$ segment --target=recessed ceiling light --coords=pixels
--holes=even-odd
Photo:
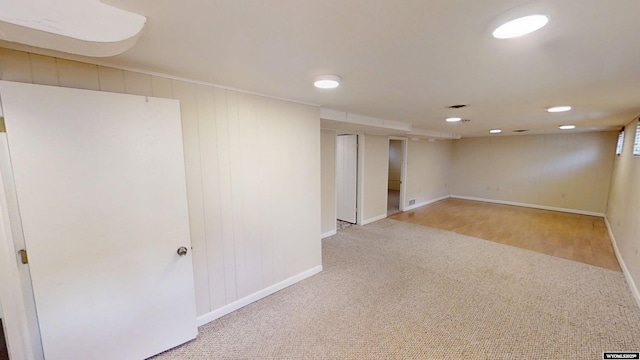
[[[316,77],[314,81],[314,86],[318,88],[325,89],[332,89],[338,87],[340,84],[341,79],[339,76],[333,75],[323,75]]]
[[[493,129],[489,131],[492,134],[497,134],[502,132],[502,130],[498,129]]]
[[[462,118],[458,117],[450,117],[445,119],[446,122],[458,122],[462,120]]]
[[[505,23],[494,30],[492,34],[495,38],[502,39],[507,39],[522,36],[538,30],[547,24],[549,19],[546,15],[530,15],[515,19]]]
[[[577,126],[573,125],[562,125],[558,127],[560,128],[558,129],[567,130],[573,129]]]
[[[563,112],[571,110],[573,108],[570,106],[566,106],[557,106],[551,107],[547,109],[547,112],[554,113],[559,112]]]

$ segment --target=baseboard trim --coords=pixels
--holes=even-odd
[[[316,274],[322,271],[322,265],[320,265],[294,276],[256,292],[241,299],[235,301],[211,312],[197,317],[197,326],[201,326],[219,318],[265,297]]]
[[[327,237],[333,236],[333,235],[337,234],[337,230],[334,229],[334,230],[329,231],[322,234],[321,233],[321,238],[323,239]]]
[[[388,216],[387,215],[386,213],[375,217],[363,220],[361,225],[366,225],[382,219],[384,219]]]
[[[640,306],[640,293],[636,284],[626,265],[618,248],[616,240],[607,217],[604,217],[605,222],[611,241],[615,254],[624,275],[627,283],[639,308]]]
[[[531,204],[490,199],[472,197],[456,195],[451,195],[451,199],[452,198],[492,203],[516,206],[547,210],[569,213],[592,216],[601,217],[605,217],[605,213],[600,213],[580,210],[547,206],[541,205]]]
[[[407,207],[402,211],[408,211],[427,205],[434,203],[438,201],[444,200],[450,197],[450,195],[447,195],[445,196],[433,199],[419,203],[414,204]]]

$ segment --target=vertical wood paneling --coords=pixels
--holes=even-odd
[[[151,79],[152,92],[152,96],[156,97],[165,98],[173,98],[172,83],[170,79],[157,76],[152,76]]]
[[[116,69],[108,67],[99,66],[98,68],[100,85],[100,90],[103,91],[119,93],[125,93],[124,72],[123,70]]]
[[[204,220],[204,211],[202,187],[202,179],[198,122],[198,111],[196,86],[190,83],[174,80],[172,84],[173,94],[176,99],[180,100],[181,106],[182,126],[184,147],[188,202],[189,206],[190,228],[192,241],[197,313],[201,315],[210,311],[210,303],[208,285],[208,264]]]
[[[266,221],[272,213],[274,207],[269,204],[279,203],[280,186],[272,186],[274,174],[279,174],[279,176],[286,177],[287,172],[282,170],[282,162],[276,161],[277,154],[274,150],[267,152],[261,152],[258,162],[258,170],[259,176],[262,180],[257,183],[258,197],[260,212],[260,221],[259,225],[261,230],[262,266],[262,280],[263,286],[268,286],[277,282],[274,273],[277,265],[274,258],[274,246],[277,235],[277,223],[270,221]],[[258,109],[258,120],[255,125],[256,133],[258,136],[259,146],[266,149],[276,149],[274,142],[275,136],[271,133],[269,125],[275,121],[274,106],[274,102],[268,99],[263,98]]]
[[[439,141],[432,142],[424,140],[407,142],[407,166],[405,206],[409,206],[409,200],[414,200],[418,204],[449,195],[450,182],[451,178],[451,155],[452,147],[451,140]]]
[[[615,147],[615,132],[610,132],[538,135],[486,138],[473,138],[454,141],[453,162],[453,195],[459,195],[520,203],[603,213],[606,207],[613,158],[608,149]]]
[[[33,78],[33,82],[36,84],[59,86],[58,76],[57,71],[56,60],[50,57],[34,54],[29,54],[32,74]]]
[[[100,83],[98,70],[98,66],[84,63],[61,59],[56,59],[60,86],[74,88],[93,90],[100,90]]]
[[[322,183],[321,192],[322,201],[321,222],[321,233],[324,234],[336,230],[336,177],[336,130],[322,130],[321,135],[321,179]]]
[[[363,220],[374,218],[381,216],[386,216],[387,208],[387,186],[388,164],[388,138],[385,136],[365,135],[364,154],[364,186],[363,190],[365,199],[361,207]]]
[[[319,112],[317,108],[160,77],[32,54],[0,48],[0,68],[3,80],[41,83],[69,87],[176,99],[180,100],[191,235],[192,241],[197,314],[203,315],[321,264],[320,232],[320,143]]]
[[[152,96],[152,83],[151,76],[144,74],[128,71],[124,71],[125,92],[128,94],[146,96]]]
[[[231,138],[236,177],[233,183],[238,182],[242,185],[234,190],[234,203],[239,203],[242,209],[235,213],[243,215],[234,218],[240,220],[235,222],[236,228],[236,239],[238,246],[236,246],[237,286],[239,297],[247,296],[260,288],[261,276],[258,276],[262,265],[260,254],[262,250],[261,245],[256,238],[258,230],[258,203],[256,203],[256,180],[259,176],[257,169],[256,155],[250,150],[255,144],[255,129],[251,126],[255,125],[255,102],[252,95],[237,93],[237,110],[238,116],[235,126],[231,126]]]
[[[212,87],[196,85],[198,109],[199,139],[200,144],[203,191],[203,202],[208,264],[210,307],[215,309],[225,305],[224,251],[220,220],[221,216],[218,170],[218,159],[217,148],[215,140],[217,136],[216,125],[216,114],[214,92]]]
[[[32,83],[33,81],[30,63],[29,54],[24,52],[11,50],[3,48],[0,48],[0,67],[2,80],[9,81]]]
[[[236,278],[234,216],[232,209],[233,200],[232,193],[233,189],[232,184],[231,167],[230,134],[229,130],[230,108],[231,104],[228,103],[228,91],[221,89],[214,89],[215,94],[214,98],[216,115],[216,132],[217,137],[213,140],[217,143],[219,187],[221,214],[221,231],[224,260],[225,295],[227,303],[237,300]]]

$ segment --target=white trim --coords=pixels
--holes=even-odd
[[[405,208],[403,211],[409,211],[417,208],[420,207],[434,203],[445,199],[450,198],[450,196],[448,195],[433,199],[423,202],[414,204]]]
[[[382,219],[387,218],[387,214],[386,213],[375,217],[364,220],[363,220],[361,225],[366,225]]]
[[[605,213],[600,213],[581,210],[565,208],[561,208],[542,205],[523,203],[506,201],[490,199],[471,197],[458,195],[451,195],[450,197],[452,198],[484,202],[516,206],[524,207],[547,210],[569,213],[592,216],[601,217],[605,217]]]
[[[401,131],[411,131],[412,124],[402,122],[372,117],[355,113],[351,113],[333,109],[322,107],[320,109],[320,115],[321,119],[343,122],[353,124],[369,126]]]
[[[337,234],[337,230],[334,229],[334,230],[329,231],[322,234],[321,233],[321,238],[323,239],[334,235]]]
[[[241,299],[235,301],[211,312],[197,317],[197,325],[201,326],[241,308],[276,292],[316,274],[322,271],[322,265],[319,265],[292,277],[258,291]]]
[[[632,276],[628,269],[620,252],[617,245],[616,240],[607,217],[605,215],[604,219],[611,241],[615,254],[624,275],[627,283],[636,302],[640,308],[640,293]]]

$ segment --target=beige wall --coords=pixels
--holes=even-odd
[[[413,199],[418,206],[449,195],[449,191],[451,176],[452,140],[439,140],[431,142],[426,140],[413,141],[409,140],[408,145],[405,207],[409,207],[409,201]]]
[[[362,135],[359,140],[364,143],[362,147],[363,151],[362,177],[363,183],[361,197],[362,201],[358,208],[362,210],[361,223],[365,224],[378,219],[386,217],[387,209],[387,185],[388,167],[389,141],[387,136],[366,135]]]
[[[620,255],[623,261],[623,266],[627,268],[627,276],[631,277],[630,284],[640,305],[640,295],[638,291],[640,283],[640,157],[633,156],[633,145],[636,129],[636,121],[633,121],[626,126],[622,154],[615,157],[613,171],[609,201],[606,215]]]
[[[321,265],[320,220],[320,124],[318,108],[166,78],[4,49],[0,49],[0,69],[4,80],[178,99],[181,103],[181,108],[191,235],[192,239],[197,312],[199,316],[213,311],[242,298]]]
[[[400,190],[401,171],[402,163],[403,152],[402,147],[403,142],[400,140],[389,140],[389,156],[388,179],[388,188],[394,190]]]
[[[585,133],[498,137],[469,138],[454,141],[453,148],[452,196],[461,196],[565,209],[588,213],[603,214],[606,210],[617,132],[591,132]]]
[[[321,234],[327,235],[336,231],[336,142],[336,130],[325,130],[324,128],[321,132],[321,221]]]

